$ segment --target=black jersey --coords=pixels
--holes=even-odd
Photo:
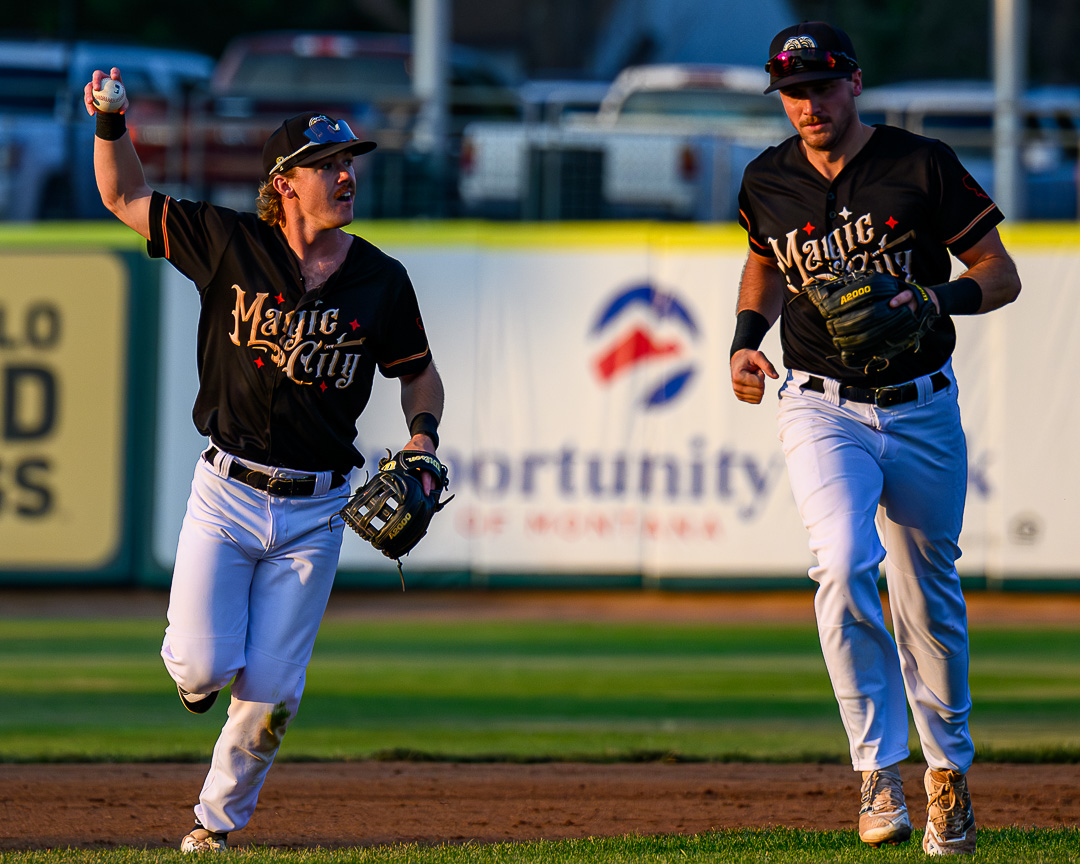
[[[195,283],[201,296],[197,351],[199,390],[193,412],[195,426],[223,450],[258,463],[300,470],[347,472],[364,461],[355,447],[356,423],[370,396],[376,365],[387,378],[419,373],[432,361],[415,294],[403,265],[364,240],[355,236],[343,264],[320,288],[305,292],[299,263],[280,229],[262,222],[255,214],[238,212],[204,203],[177,200],[155,192],[151,201],[149,255],[164,258]]]
[[[890,385],[932,372],[944,365],[955,345],[955,330],[949,317],[940,317],[917,351],[908,351],[892,360],[887,369],[869,374],[841,365],[822,318],[802,289],[813,277],[874,267],[926,286],[946,282],[951,276],[950,254],[964,253],[1004,218],[1002,214],[945,143],[887,126],[877,126],[866,144],[831,182],[811,165],[794,136],[760,154],[746,169],[739,197],[740,221],[747,232],[752,251],[776,260],[787,282],[780,328],[784,366],[871,387]]]

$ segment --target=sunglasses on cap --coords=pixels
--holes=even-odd
[[[303,134],[309,141],[276,163],[269,173],[270,175],[285,170],[293,164],[298,157],[310,148],[336,143],[346,143],[359,140],[344,120],[333,122],[325,116],[319,116],[312,119]]]
[[[845,53],[814,48],[802,48],[780,52],[765,64],[765,70],[769,72],[774,79],[802,72],[854,72],[859,68],[856,61]]]

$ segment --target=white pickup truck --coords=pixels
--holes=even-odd
[[[582,219],[652,218],[705,221],[734,219],[737,212],[737,194],[744,166],[763,149],[792,133],[776,94],[762,95],[769,79],[763,69],[742,66],[687,64],[630,67],[615,79],[595,112],[568,112],[558,118],[521,122],[476,122],[464,128],[459,192],[465,214],[481,218]]]

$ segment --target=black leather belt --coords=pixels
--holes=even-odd
[[[248,468],[235,460],[230,464],[228,476],[253,488],[271,495],[282,497],[304,497],[314,495],[317,481],[316,476],[290,477],[278,477],[259,471]],[[346,477],[338,472],[333,472],[330,488],[336,488],[345,482]],[[219,450],[212,445],[203,456],[212,465]]]
[[[856,402],[873,404],[879,407],[889,407],[915,400],[918,395],[917,382],[911,381],[899,385],[876,388],[862,388],[852,385],[840,384],[839,393],[841,398]],[[800,386],[800,390],[808,390],[820,393],[825,393],[825,382],[821,377],[810,376],[808,380]],[[949,378],[939,371],[929,376],[934,393],[945,388],[949,385]]]

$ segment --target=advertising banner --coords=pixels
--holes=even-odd
[[[128,294],[129,276],[120,256],[110,253],[24,253],[4,251],[0,253],[0,470],[0,570],[90,570],[106,566],[120,551],[125,502],[123,456],[125,440]]]
[[[514,576],[530,580],[587,578],[591,585],[631,577],[645,581],[802,577],[811,562],[803,527],[793,505],[776,431],[776,382],[758,407],[737,402],[731,392],[728,359],[739,277],[745,256],[744,237],[729,227],[553,227],[456,229],[452,237],[373,225],[364,236],[404,262],[414,282],[447,396],[439,455],[449,466],[453,499],[405,563],[407,573],[462,572],[473,585]],[[1080,254],[1035,243],[1014,248],[1026,289],[1020,303],[992,315],[960,319],[956,367],[969,446],[969,489],[960,572],[994,578],[1051,577],[1075,572],[1068,525],[1077,515],[1075,470],[1062,454],[1074,412],[1063,376],[1074,366],[1076,310],[1065,303],[1067,292],[1041,292],[1039,285],[1080,284]],[[199,306],[193,286],[169,271],[165,276],[153,550],[158,566],[170,568],[195,460],[205,444],[192,429],[190,413],[195,393],[194,335]],[[371,403],[358,425],[358,445],[369,463],[353,475],[357,486],[387,450],[398,450],[408,439],[396,382],[378,378]],[[398,581],[395,565],[346,532],[341,572],[386,574],[387,584]],[[1055,345],[1055,362],[1027,365],[1038,320],[1055,331],[1043,343]],[[782,360],[775,327],[762,347],[778,367]]]

